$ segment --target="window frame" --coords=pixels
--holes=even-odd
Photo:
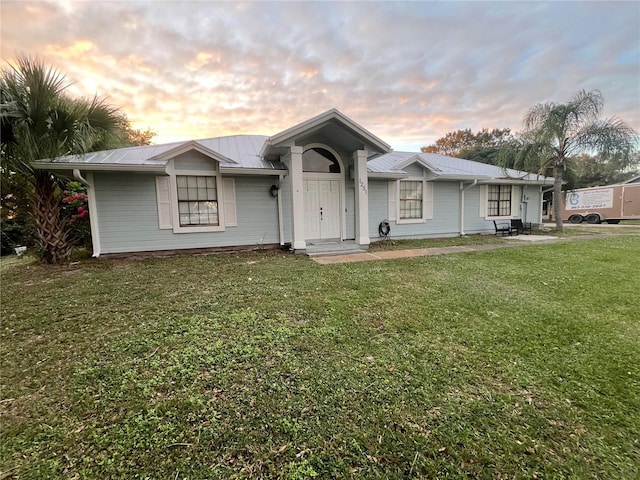
[[[217,165],[215,169],[207,170],[196,170],[170,169],[170,183],[173,229],[174,233],[193,233],[218,232],[225,231],[225,221],[224,196],[222,178]],[[218,210],[218,225],[189,225],[181,226],[180,220],[177,179],[179,176],[204,177],[213,177],[215,181]]]
[[[424,223],[428,220],[433,219],[433,184],[427,180],[425,176],[420,177],[415,176],[396,180],[395,197],[396,202],[395,209],[395,218],[396,224],[415,224]],[[401,182],[420,182],[422,186],[422,210],[420,218],[401,218],[400,214],[401,210]]]
[[[176,180],[178,191],[178,208],[180,227],[201,227],[220,226],[219,212],[220,208],[219,193],[216,185],[215,176],[207,175],[176,175]],[[201,202],[205,204],[210,203],[215,203],[215,223],[211,222],[212,218],[212,214],[205,208],[204,213],[200,207]],[[190,222],[197,217],[198,223],[182,223],[183,217],[186,217]],[[197,212],[192,212],[193,203],[197,205]],[[187,212],[182,211],[182,206],[186,207]],[[203,223],[203,217],[207,222]]]
[[[313,144],[304,148],[302,156],[302,167],[304,173],[319,174],[325,175],[330,174],[341,175],[343,172],[343,168],[342,163],[336,153],[325,146],[317,144]],[[319,155],[329,162],[331,162],[328,171],[312,169],[306,169],[306,163],[310,160],[304,156],[312,151],[317,155]],[[338,171],[331,171],[334,166],[336,167]],[[319,151],[323,150],[326,154]]]
[[[424,220],[425,208],[425,194],[424,181],[422,180],[404,179],[399,181],[398,188],[398,221],[402,223],[411,223]],[[420,216],[414,216],[402,217],[403,211],[403,202],[411,202],[414,201],[419,201],[420,207]],[[420,199],[403,198],[402,194],[403,190],[403,185],[412,184],[416,184],[417,188],[415,190],[416,193],[420,193]],[[413,213],[413,207],[408,207],[409,213]]]
[[[513,194],[514,192],[513,185],[509,184],[487,184],[486,203],[486,217],[490,219],[511,218],[513,210]],[[501,212],[502,204],[503,202],[508,202],[508,213]],[[497,188],[497,199],[491,199],[492,188]],[[497,213],[494,215],[491,214],[492,204],[497,204]],[[508,200],[503,200],[503,189],[508,189]]]

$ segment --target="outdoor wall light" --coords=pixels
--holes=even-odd
[[[279,191],[279,187],[276,185],[272,185],[269,190],[270,195],[275,198],[276,197],[278,196]]]

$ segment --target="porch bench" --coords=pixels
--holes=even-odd
[[[499,221],[493,220],[496,235],[500,234],[502,236],[512,236],[515,232],[516,236],[518,233],[517,229],[514,228],[509,221]]]
[[[520,219],[512,219],[511,222],[511,228],[516,230],[518,234],[521,234],[526,233],[531,234],[532,232],[532,222],[524,222]]]

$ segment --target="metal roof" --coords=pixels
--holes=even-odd
[[[543,183],[554,182],[552,178],[511,169],[505,169],[501,167],[463,159],[428,153],[404,152],[391,152],[373,158],[368,161],[368,170],[373,173],[396,175],[409,165],[416,162],[420,163],[430,169],[435,176],[443,178],[475,178],[479,180],[504,179]]]
[[[625,184],[629,184],[640,183],[640,175],[638,175],[636,176],[631,178],[621,183]]]
[[[417,162],[437,178],[446,179],[506,180],[523,182],[552,183],[553,179],[547,177],[457,158],[427,153],[389,151],[390,147],[384,142],[371,134],[337,110],[333,109],[271,137],[260,135],[237,135],[171,143],[167,144],[123,148],[35,161],[34,165],[41,168],[55,169],[66,168],[118,170],[162,170],[170,158],[181,153],[194,149],[218,161],[221,168],[244,170],[248,173],[259,171],[266,173],[271,170],[287,170],[286,166],[275,157],[274,161],[265,159],[267,150],[276,143],[307,134],[317,128],[327,128],[335,121],[337,126],[369,144],[371,153],[376,152],[368,159],[368,173],[375,177],[399,178],[409,176],[404,168]],[[338,142],[335,130],[330,137]]]
[[[167,160],[164,155],[189,145],[212,151],[229,160],[220,162],[220,166],[226,168],[261,169],[272,169],[281,170],[287,168],[279,162],[265,161],[258,155],[268,136],[258,135],[235,135],[233,136],[211,138],[185,142],[175,142],[167,144],[131,147],[88,153],[84,155],[73,155],[61,157],[54,159],[39,160],[34,164],[50,166],[54,164],[62,166],[66,164],[77,166],[86,165],[87,168],[98,165],[151,167],[165,165]]]

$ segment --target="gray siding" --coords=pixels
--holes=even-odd
[[[460,194],[458,182],[432,182],[433,188],[433,219],[426,222],[429,235],[455,235],[460,233]]]
[[[460,184],[457,180],[448,182],[433,182],[433,218],[423,223],[407,224],[398,224],[394,221],[391,222],[391,236],[398,238],[410,237],[451,236],[460,235]],[[369,180],[369,229],[371,239],[375,241],[378,237],[378,224],[388,216],[388,181],[374,180]],[[480,217],[480,189],[478,185],[467,189],[465,193],[464,232],[468,234],[479,233],[494,233],[493,221]],[[539,186],[521,186],[526,203],[522,203],[519,211],[514,213],[512,217],[535,223],[539,221],[541,195]]]
[[[481,233],[489,233],[495,231],[492,221],[487,221],[484,217],[480,217],[480,189],[478,185],[465,190],[465,213],[464,230],[466,234]]]
[[[101,254],[158,250],[250,245],[279,243],[277,200],[269,194],[269,187],[278,181],[275,176],[235,176],[236,207],[238,227],[227,227],[224,232],[175,233],[170,229],[159,229],[155,183],[155,174],[94,172],[101,246]],[[396,238],[407,237],[449,236],[459,235],[460,230],[460,199],[459,182],[433,182],[434,195],[433,218],[424,223],[404,224],[391,223],[391,236]],[[369,179],[369,235],[374,242],[378,237],[378,224],[388,217],[388,180]],[[493,233],[493,223],[479,216],[480,188],[476,186],[465,191],[465,233]],[[526,203],[522,203],[520,214],[514,211],[514,217],[521,216],[525,221],[538,222],[540,214],[540,186],[527,186],[522,188]],[[345,187],[346,229],[344,233],[346,238],[355,238],[355,226],[354,183],[346,173]],[[280,192],[283,208],[284,230],[284,242],[291,242],[291,197],[289,177],[284,177]],[[191,166],[195,168],[200,159],[193,159]]]
[[[277,200],[269,195],[269,188],[274,182],[274,177],[235,177],[236,206],[238,227],[227,227],[224,232],[175,233],[169,229],[159,230],[155,184],[155,175],[143,174],[94,172],[94,177],[101,244],[101,254],[114,253],[174,249],[279,243],[278,228]]]
[[[378,227],[381,222],[388,218],[388,180],[371,179],[370,177],[368,184],[369,214],[369,236],[372,241],[379,239]]]
[[[459,187],[457,182],[433,182],[433,218],[421,223],[398,224],[395,220],[391,222],[391,237],[397,237],[451,236],[459,234]],[[370,233],[372,239],[378,238],[378,224],[388,217],[388,181],[370,181],[369,185]]]
[[[524,197],[527,201],[522,203],[522,217],[524,221],[538,223],[541,221],[541,201],[542,197],[541,190],[541,186],[524,186]]]
[[[176,169],[187,170],[210,171],[217,170],[217,162],[214,160],[196,151],[190,151],[174,157],[174,164]]]
[[[402,169],[405,171],[411,176],[423,177],[424,169],[420,164],[417,163],[413,163]]]

